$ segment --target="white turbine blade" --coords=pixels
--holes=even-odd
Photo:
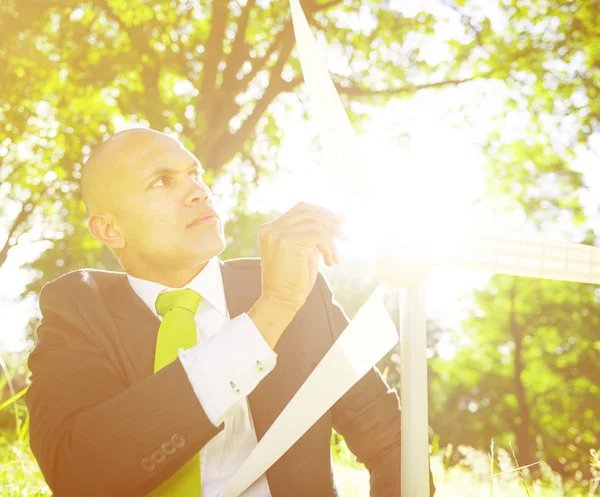
[[[298,0],[290,0],[290,4],[298,51],[312,113],[318,119],[320,130],[319,136],[323,152],[323,162],[332,180],[341,191],[341,206],[344,212],[350,213],[357,204],[356,199],[365,196],[366,167],[358,146],[357,136],[351,124],[324,62],[321,58],[314,38]],[[360,182],[355,179],[361,177]]]
[[[434,258],[434,265],[452,268],[472,270],[511,275],[586,283],[600,284],[600,248],[574,243],[554,240],[546,237],[515,230],[477,230],[472,233],[458,252],[448,256],[439,255]]]
[[[374,366],[399,340],[398,333],[384,305],[384,287],[379,285],[363,306],[283,410],[232,479],[218,497],[237,497],[271,467],[324,413]]]

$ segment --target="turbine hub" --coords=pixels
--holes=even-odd
[[[405,236],[390,236],[386,238],[382,246],[378,249],[376,265],[382,279],[393,286],[401,288],[412,288],[417,286],[426,279],[432,270],[433,262],[431,240],[425,236],[420,236],[412,231]]]

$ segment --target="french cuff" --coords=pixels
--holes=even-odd
[[[210,422],[217,427],[222,424],[229,410],[242,399],[251,393],[265,376],[274,369],[278,356],[268,344],[250,317],[245,313],[229,321],[215,334],[196,346],[186,350],[180,347],[178,355],[195,393]]]

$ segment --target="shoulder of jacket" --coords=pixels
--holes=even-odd
[[[119,281],[126,276],[126,272],[121,272],[95,269],[89,268],[84,268],[82,269],[72,270],[45,284],[43,288],[49,286],[58,287],[75,285],[80,284],[86,286],[91,286],[100,285],[105,286]]]
[[[44,284],[40,292],[40,306],[53,297],[64,297],[67,293],[72,295],[92,292],[92,293],[104,291],[127,276],[126,273],[88,268],[84,268],[71,271],[64,274],[55,279]]]

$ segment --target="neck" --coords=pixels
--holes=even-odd
[[[206,261],[195,267],[179,269],[166,269],[146,268],[142,270],[141,268],[132,268],[129,270],[125,270],[132,276],[142,279],[155,282],[170,288],[183,288],[190,282],[205,268],[209,261]]]

